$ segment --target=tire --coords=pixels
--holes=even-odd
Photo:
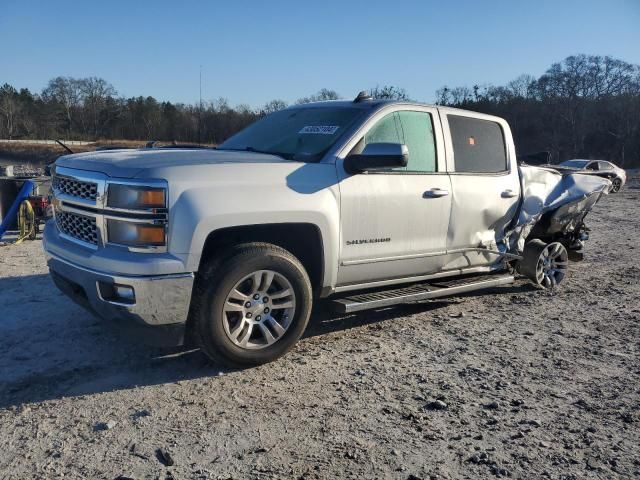
[[[559,242],[554,242],[547,244],[540,239],[535,239],[528,242],[525,246],[523,253],[523,259],[518,266],[518,271],[531,280],[534,284],[547,289],[552,289],[559,285],[567,275],[568,255],[566,248]]]
[[[191,325],[196,342],[207,356],[214,361],[235,368],[259,365],[275,360],[289,351],[301,336],[306,328],[312,308],[312,288],[308,275],[300,261],[288,251],[272,244],[260,243],[248,243],[235,246],[223,252],[205,264],[196,283],[193,302],[193,321]]]
[[[613,178],[612,185],[610,191],[612,193],[616,193],[620,191],[622,184],[622,182],[620,178],[615,178],[614,180]]]

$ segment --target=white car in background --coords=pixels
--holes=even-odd
[[[626,182],[626,173],[624,169],[620,168],[608,161],[598,160],[572,159],[574,160],[567,160],[559,164],[560,167],[564,167],[575,170],[581,170],[586,173],[606,178],[612,182],[610,192],[617,193]]]

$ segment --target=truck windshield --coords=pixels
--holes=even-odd
[[[308,107],[300,106],[275,112],[249,126],[230,138],[219,146],[218,150],[229,150],[250,151],[273,154],[289,160],[308,162],[319,161],[326,152],[361,114],[362,109],[343,107]]]

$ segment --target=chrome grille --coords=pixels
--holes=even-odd
[[[98,187],[97,183],[82,181],[66,177],[54,176],[52,182],[53,189],[56,191],[70,196],[88,200],[96,200],[98,193]]]
[[[98,232],[95,218],[64,211],[56,210],[55,214],[56,224],[61,232],[69,236],[94,245],[98,245]]]

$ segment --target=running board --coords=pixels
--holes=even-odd
[[[413,285],[406,288],[366,293],[336,299],[332,301],[338,313],[350,313],[365,310],[390,306],[398,304],[414,302],[455,295],[514,283],[515,279],[513,275],[502,275],[494,274],[473,278],[468,278],[461,281],[437,282],[426,284]]]

